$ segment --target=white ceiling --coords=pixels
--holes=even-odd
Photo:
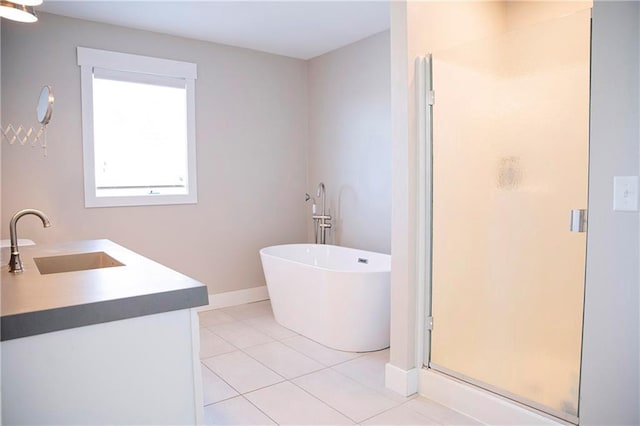
[[[242,47],[303,59],[309,59],[385,30],[389,28],[389,2],[385,0],[366,1],[362,0],[278,1],[265,0],[251,1],[238,0],[224,1],[188,1],[163,1],[145,0],[139,1],[45,0],[44,4],[36,8],[36,12],[44,12],[111,24]]]

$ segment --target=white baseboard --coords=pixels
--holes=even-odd
[[[410,370],[405,370],[395,366],[388,362],[385,366],[385,384],[387,388],[405,397],[415,394],[418,390],[418,381],[419,373],[417,367]]]
[[[215,309],[249,303],[261,301],[269,299],[268,291],[266,286],[260,286],[251,288],[216,294],[209,294],[209,304],[198,308],[198,311],[203,311]]]
[[[425,397],[475,419],[484,424],[493,425],[564,425],[565,423],[537,413],[509,400],[441,374],[430,369],[422,368],[419,374],[419,394]]]

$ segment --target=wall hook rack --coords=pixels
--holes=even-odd
[[[45,157],[47,154],[47,150],[46,127],[51,119],[53,109],[54,97],[52,87],[47,85],[42,88],[38,102],[37,109],[37,117],[38,121],[41,125],[37,131],[32,127],[27,128],[21,125],[16,127],[10,124],[1,129],[2,139],[5,139],[11,145],[17,142],[21,145],[26,145],[28,142],[32,147],[39,143],[43,150]]]

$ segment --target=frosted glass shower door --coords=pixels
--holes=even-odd
[[[433,166],[432,315],[435,323],[431,336],[430,367],[453,375],[568,420],[577,421],[586,244],[586,234],[569,231],[570,210],[587,207],[590,41],[590,10],[586,10],[563,18],[532,25],[492,38],[433,53],[432,77],[436,100],[433,109]]]

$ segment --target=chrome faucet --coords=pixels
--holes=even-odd
[[[316,244],[326,244],[326,230],[331,227],[331,223],[329,223],[331,216],[326,214],[326,191],[324,183],[320,182],[317,190],[316,197],[322,197],[322,211],[320,215],[315,214],[311,215],[315,223],[317,230],[319,227],[319,232],[316,232]]]
[[[26,209],[18,212],[13,216],[10,222],[10,231],[11,253],[9,264],[9,272],[14,273],[18,273],[23,271],[23,265],[20,258],[18,247],[18,240],[16,228],[17,222],[21,217],[30,214],[38,216],[41,220],[45,228],[50,227],[51,225],[50,221],[44,213],[38,210],[32,209]]]

